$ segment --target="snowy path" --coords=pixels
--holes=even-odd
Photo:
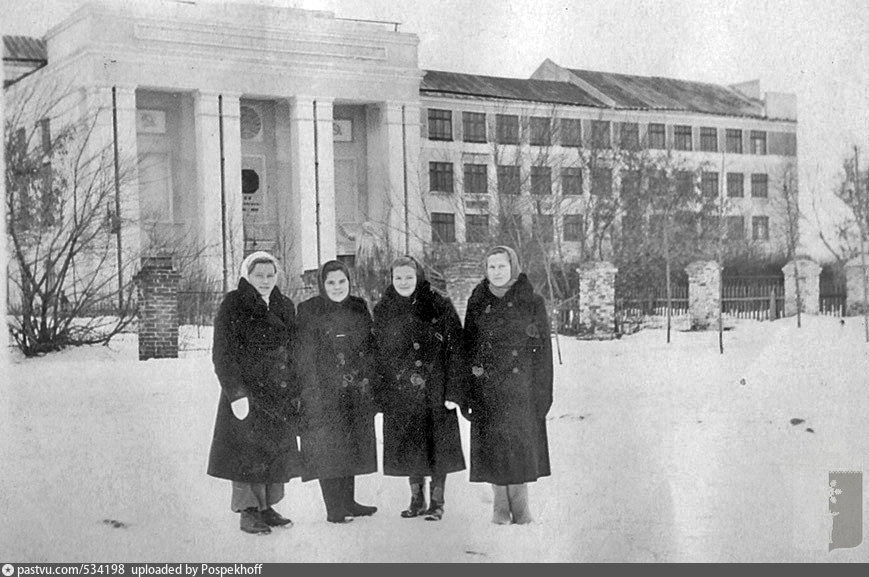
[[[675,333],[669,347],[661,330],[648,330],[614,342],[561,341],[565,365],[556,366],[556,399],[548,422],[554,475],[531,486],[531,499],[538,521],[530,526],[492,526],[489,486],[468,483],[467,471],[448,477],[446,515],[440,524],[398,518],[409,498],[406,480],[376,474],[357,478],[359,500],[379,505],[380,512],[342,527],[327,523],[317,483],[290,482],[279,510],[295,520],[295,527],[258,538],[241,533],[228,505],[229,484],[204,475],[218,392],[207,351],[193,352],[178,360],[136,362],[134,335],[112,347],[75,350],[37,360],[16,359],[2,388],[3,412],[0,428],[0,511],[0,557],[14,561],[460,561],[869,561],[869,545],[827,553],[825,524],[827,472],[842,468],[863,470],[869,455],[869,348],[863,341],[859,318],[841,327],[836,319],[809,317],[798,332],[793,319],[771,323],[741,322],[725,335],[726,355],[717,355],[717,333]],[[467,456],[468,423],[461,421]]]

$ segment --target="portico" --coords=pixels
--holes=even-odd
[[[356,237],[366,222],[382,223],[387,242],[401,250],[420,251],[420,241],[408,233],[423,213],[417,193],[419,146],[419,82],[416,35],[397,32],[394,25],[342,20],[330,13],[242,4],[161,4],[157,6],[120,6],[95,2],[84,6],[46,35],[49,65],[36,76],[58,75],[82,89],[83,109],[100,112],[100,143],[117,143],[119,158],[132,160],[121,210],[126,250],[169,252],[184,245],[198,252],[203,274],[234,283],[244,254],[258,248],[273,251],[283,262],[292,285],[299,284],[299,274],[337,256],[354,254]]]

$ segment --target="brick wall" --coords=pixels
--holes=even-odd
[[[178,329],[179,325],[178,304],[178,291],[180,274],[174,269],[171,258],[165,257],[143,258],[141,271],[136,275],[139,303],[139,361],[154,358],[178,358]]]

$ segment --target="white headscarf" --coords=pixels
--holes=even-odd
[[[280,267],[277,258],[265,251],[255,251],[245,258],[241,266],[241,272],[240,277],[250,282],[249,276],[251,264],[255,261],[265,259],[271,261],[274,265],[278,275],[280,272]]]

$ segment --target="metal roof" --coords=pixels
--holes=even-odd
[[[648,77],[593,71],[574,69],[567,69],[574,75],[613,100],[616,108],[656,110],[680,110],[721,115],[750,116],[764,116],[763,102],[748,97],[732,88],[715,84],[658,77]]]
[[[45,41],[42,39],[23,36],[11,36],[3,35],[4,49],[3,60],[8,61],[21,61],[38,62],[44,65],[47,61],[47,50]]]
[[[554,81],[509,78],[426,70],[420,88],[420,93],[432,93],[490,98],[597,107],[601,107],[605,105],[580,87],[571,83]]]

